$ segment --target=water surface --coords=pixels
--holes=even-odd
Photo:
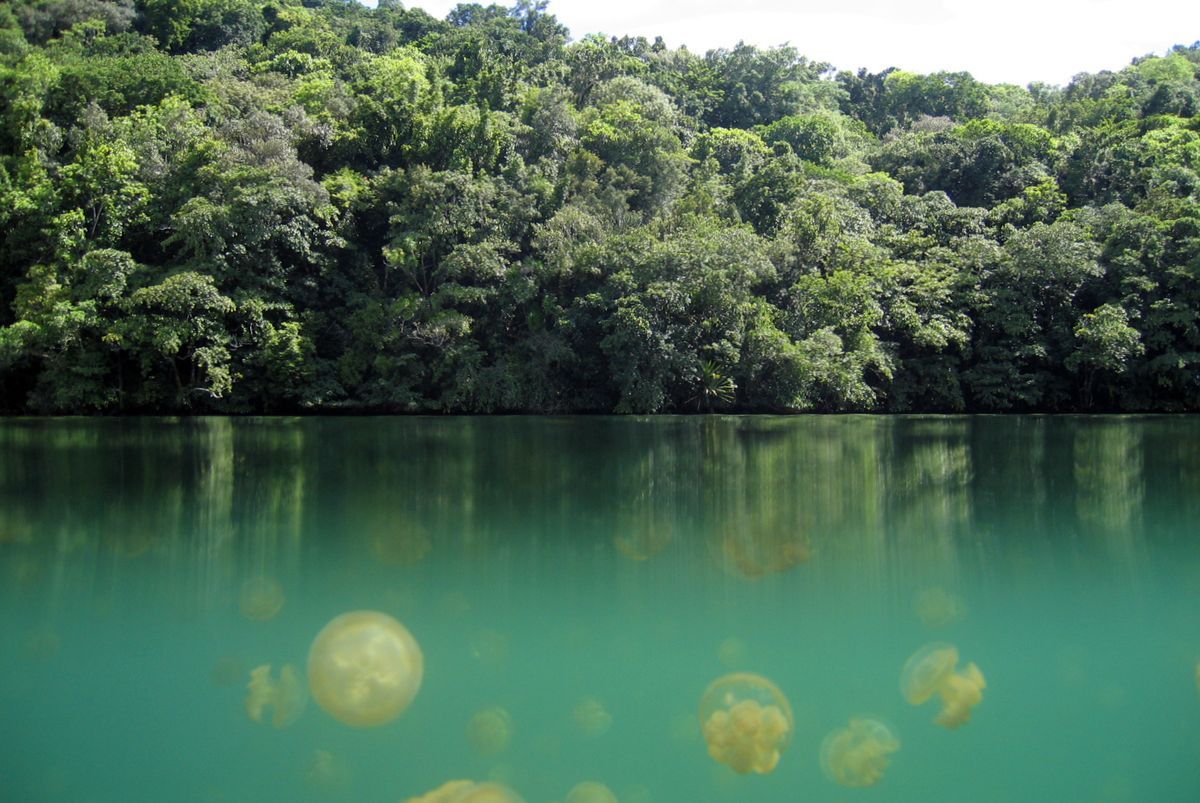
[[[842,417],[191,419],[0,419],[0,724],[0,799],[19,801],[398,801],[454,778],[502,778],[532,803],[561,800],[579,780],[601,780],[626,803],[820,801],[1194,801],[1200,798],[1200,604],[1200,419],[1192,417]],[[312,637],[336,614],[362,608],[388,612],[406,624],[426,653],[426,680],[413,706],[393,724],[371,730],[345,727],[314,705],[284,730],[249,721],[243,706],[250,669],[262,664],[303,666]],[[696,719],[699,698],[710,681],[734,669],[760,673],[778,684],[796,712],[793,740],[770,775],[739,776],[710,759]],[[969,724],[951,731],[934,724],[937,703],[911,707],[900,694],[899,673],[908,655],[933,640],[951,643],[986,675],[987,689]],[[817,756],[826,733],[864,715],[887,722],[902,742],[879,785],[867,791],[839,787],[822,775]],[[515,728],[507,750],[481,756],[465,735],[472,714],[491,705],[505,707]],[[244,585],[265,580],[283,589],[283,607],[266,622],[246,617],[238,601]],[[944,616],[921,617],[915,599],[932,588],[958,604]],[[611,715],[611,727],[583,728],[572,712],[587,699]]]

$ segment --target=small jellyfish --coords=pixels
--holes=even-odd
[[[954,729],[969,721],[972,710],[982,699],[982,692],[986,685],[983,675],[974,663],[968,664],[961,672],[956,670],[959,657],[957,649],[948,644],[934,643],[921,648],[908,659],[902,671],[901,688],[903,694],[910,704],[921,705],[937,693],[941,698],[942,708],[935,721],[947,728]]]
[[[321,749],[316,749],[305,765],[304,776],[306,783],[311,787],[324,794],[335,794],[343,792],[350,786],[351,778],[350,770],[344,761],[327,750]]]
[[[851,787],[871,787],[880,781],[889,763],[889,755],[899,749],[900,743],[884,723],[869,719],[851,719],[849,726],[830,733],[821,744],[820,763],[826,777],[841,785]]]
[[[1198,661],[1195,668],[1195,676],[1196,684],[1198,692],[1200,692],[1200,661]]]
[[[284,606],[285,599],[282,587],[275,578],[264,576],[247,579],[243,584],[239,593],[238,603],[240,612],[245,618],[257,621],[268,621],[277,615]]]
[[[251,670],[245,707],[248,715],[255,723],[263,722],[264,709],[268,707],[273,708],[272,723],[276,728],[285,728],[294,723],[304,711],[308,697],[296,668],[289,663],[282,667],[278,682],[271,677],[271,665],[267,664]]]
[[[159,544],[160,539],[156,532],[146,529],[137,529],[123,532],[112,540],[111,547],[120,557],[128,559],[136,559],[146,554]]]
[[[230,654],[219,657],[210,670],[210,678],[214,685],[226,687],[234,687],[240,683],[245,674],[245,662],[241,657]]]
[[[741,774],[753,772],[763,774],[773,771],[790,741],[794,723],[791,707],[781,691],[769,679],[750,673],[734,673],[719,678],[708,687],[701,699],[699,717],[709,753],[714,759]]]
[[[669,522],[641,521],[613,537],[614,547],[624,556],[638,562],[643,562],[663,551],[671,542],[674,536],[673,526]]]
[[[389,529],[378,529],[371,535],[370,550],[372,554],[380,563],[396,566],[411,566],[420,563],[432,549],[432,542],[426,530],[419,525],[410,523]]]
[[[484,709],[476,713],[469,721],[466,732],[469,743],[478,754],[489,757],[498,755],[506,750],[512,738],[513,729],[512,720],[508,711],[502,707],[497,706]]]
[[[618,803],[617,797],[605,784],[594,781],[583,781],[572,788],[566,796],[565,803]]]
[[[509,639],[505,634],[495,630],[487,629],[476,632],[470,639],[469,648],[471,657],[485,667],[491,670],[501,670],[508,662],[511,650]]]
[[[587,697],[580,701],[572,711],[572,719],[580,732],[589,737],[598,737],[604,735],[612,726],[612,717],[600,701],[592,697]]]
[[[649,788],[640,784],[624,789],[620,798],[624,803],[653,803],[654,798]]]
[[[962,598],[941,588],[935,587],[921,590],[914,598],[914,610],[920,620],[926,627],[935,628],[947,627],[962,620],[966,614],[966,606]]]
[[[436,789],[421,796],[408,798],[404,803],[524,803],[523,799],[510,789],[498,783],[488,782],[480,784],[464,780],[447,782]]]
[[[371,727],[385,724],[395,719],[410,705],[419,690],[423,674],[423,654],[414,637],[400,622],[383,613],[372,611],[355,611],[338,616],[327,624],[314,639],[308,656],[308,681],[314,698],[321,708],[345,724],[357,727]]]
[[[744,578],[756,580],[768,575],[784,572],[811,559],[812,552],[808,540],[801,536],[790,534],[777,536],[753,534],[742,532],[725,533],[721,541],[721,550],[724,567]]]
[[[718,661],[728,669],[746,664],[747,647],[744,641],[735,637],[730,637],[721,642],[717,651]]]

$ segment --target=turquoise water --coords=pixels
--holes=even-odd
[[[398,801],[455,778],[502,779],[531,803],[562,800],[580,780],[603,781],[623,803],[821,801],[1196,801],[1200,795],[1200,419],[1189,417],[845,417],[778,418],[0,419],[0,799],[16,801]],[[260,664],[304,666],[310,642],[330,618],[355,608],[386,611],[409,627],[425,654],[425,681],[411,709],[390,725],[366,730],[346,727],[312,703],[289,728],[251,722],[244,708],[249,671]],[[695,713],[707,684],[733,669],[759,673],[778,685],[795,711],[792,740],[772,774],[739,776],[709,758]],[[970,722],[952,731],[935,724],[937,701],[914,708],[900,694],[900,670],[910,654],[929,642],[947,642],[980,668],[988,684]],[[824,735],[861,715],[885,721],[902,743],[877,786],[842,788],[825,777],[817,760]],[[496,756],[480,755],[465,735],[472,714],[494,705],[508,710],[512,742]],[[267,622],[246,618],[238,604],[245,583],[277,580],[284,606]],[[573,712],[585,699],[597,702],[612,722],[578,721]],[[932,588],[950,603],[919,609],[914,600]]]

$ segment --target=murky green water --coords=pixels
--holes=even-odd
[[[532,803],[561,800],[579,780],[601,780],[625,803],[820,801],[1196,801],[1200,795],[1200,418],[909,417],[691,418],[645,419],[400,419],[0,420],[0,799],[7,801],[398,801],[454,778],[502,778]],[[287,729],[249,721],[244,705],[250,669],[261,664],[304,666],[312,637],[336,614],[362,608],[386,611],[406,623],[425,651],[425,681],[413,706],[393,724],[373,729],[347,728],[313,704]],[[709,758],[695,712],[706,685],[732,669],[761,673],[785,692],[795,713],[793,737],[773,774],[739,776]],[[909,706],[898,685],[907,656],[933,640],[951,643],[987,677],[983,697],[968,723],[952,731],[933,723],[940,703]],[[817,758],[825,734],[863,715],[887,722],[902,744],[871,790],[841,788],[823,775]],[[465,734],[473,713],[502,705],[513,723],[511,743],[496,756],[480,755]],[[275,579],[284,594],[283,608],[266,622],[247,618],[238,605],[244,585]],[[245,599],[246,612],[269,615],[272,601]]]

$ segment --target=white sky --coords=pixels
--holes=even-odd
[[[741,40],[764,47],[789,42],[811,59],[828,61],[840,70],[864,67],[876,72],[890,66],[920,72],[967,70],[983,82],[1066,84],[1075,73],[1123,68],[1134,56],[1165,52],[1170,46],[1200,41],[1200,0],[1003,0],[847,0],[843,5],[830,0],[692,0],[551,0],[548,10],[567,26],[575,40],[592,31],[613,35],[663,36],[669,47],[684,45],[699,54],[716,47],[731,47]],[[410,0],[405,6],[422,8],[435,17],[444,18],[457,0]]]

